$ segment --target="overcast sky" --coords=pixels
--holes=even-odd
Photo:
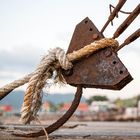
[[[43,55],[51,48],[60,47],[67,50],[70,41],[75,27],[81,20],[88,16],[100,30],[106,21],[108,17],[109,13],[109,4],[113,4],[115,6],[119,0],[58,0],[0,0],[0,86],[10,82],[23,76],[24,75],[33,71]],[[95,89],[87,89],[84,94],[85,98],[96,94],[107,95],[111,98],[118,98],[116,97],[126,98],[131,97],[140,93],[140,38],[138,40],[127,46],[119,51],[119,56],[122,61],[128,69],[134,79],[133,81],[120,91],[116,91]],[[119,14],[119,19],[115,18],[113,27],[109,25],[103,34],[107,37],[112,37],[112,35],[115,30],[128,15]],[[119,42],[122,42],[125,38],[136,30],[140,27],[140,16],[138,16],[135,21],[118,39]],[[131,11],[139,4],[139,0],[128,0],[125,5],[122,9],[125,11]],[[50,92],[58,92],[58,90],[63,93],[75,92],[75,88],[69,87],[71,86],[61,88],[53,87]]]

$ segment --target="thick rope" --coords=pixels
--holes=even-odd
[[[35,72],[28,75],[21,79],[15,81],[1,88],[0,89],[0,98],[3,97],[9,93],[7,92],[9,92],[18,87],[28,82],[29,80],[29,83],[25,93],[23,105],[21,111],[21,121],[25,124],[30,123],[31,120],[36,117],[37,113],[40,108],[42,99],[41,93],[44,86],[45,86],[46,82],[47,79],[52,78],[54,70],[58,72],[60,72],[60,68],[67,70],[71,68],[72,67],[72,63],[70,62],[75,62],[73,61],[78,60],[99,50],[110,46],[114,48],[117,48],[119,45],[117,41],[113,39],[107,39],[105,38],[98,41],[96,41],[92,43],[77,51],[75,51],[69,54],[65,55],[64,51],[60,48],[56,48],[50,51],[49,54],[44,57],[41,61]]]
[[[49,136],[47,132],[47,130],[46,132],[44,125],[43,127],[40,120],[37,116],[35,119],[41,126],[45,134],[46,138],[46,140],[49,140]]]
[[[66,70],[71,68],[72,66],[72,65],[68,60],[63,50],[59,48],[55,48],[55,49],[49,52],[49,54],[44,57],[41,61],[35,72],[35,74],[30,78],[28,86],[25,93],[23,105],[21,111],[21,121],[26,124],[26,123],[30,123],[30,120],[35,117],[41,105],[40,100],[38,102],[38,99],[40,99],[40,92],[41,92],[43,87],[45,86],[46,82],[47,79],[51,78],[53,70],[51,70],[55,68],[53,63],[57,61],[59,61],[61,67]]]
[[[8,84],[7,84],[4,86],[0,88],[0,100],[4,98],[6,96],[13,90],[23,85],[28,82],[31,77],[32,77],[33,73],[29,74],[23,77]]]
[[[88,56],[95,52],[99,50],[107,47],[118,48],[119,44],[118,41],[111,38],[107,39],[108,38],[104,38],[98,41],[96,41],[92,43],[77,51],[75,51],[69,54],[67,54],[68,60],[72,62],[76,60],[80,59],[86,56]]]

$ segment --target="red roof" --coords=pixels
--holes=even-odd
[[[87,112],[88,110],[88,105],[85,103],[80,103],[77,109],[77,111]],[[66,111],[70,108],[71,104],[72,103],[65,103],[61,109],[61,110]]]
[[[50,108],[50,104],[47,102],[46,101],[43,105],[44,108]]]
[[[1,107],[0,105],[0,110],[2,110],[6,112],[11,112],[13,109],[11,105],[2,105]]]

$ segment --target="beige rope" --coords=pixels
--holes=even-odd
[[[28,82],[31,77],[32,77],[33,73],[32,73],[30,74],[29,74],[23,77],[8,84],[7,84],[4,86],[0,88],[0,99],[4,98],[5,96],[9,94],[9,92],[13,91],[12,90],[21,86]]]
[[[47,132],[44,127],[43,125],[42,127],[42,124],[39,118],[36,116],[35,120],[40,124],[45,134],[46,138],[46,140],[49,140],[49,136]]]
[[[69,62],[63,50],[59,48],[55,48],[55,49],[49,52],[49,54],[44,57],[41,61],[35,72],[35,74],[30,78],[28,86],[25,93],[24,100],[21,111],[21,121],[26,124],[26,123],[30,123],[30,122],[36,115],[39,109],[41,104],[40,101],[37,100],[40,99],[40,93],[45,85],[46,79],[50,79],[53,74],[53,69],[55,69],[55,67],[53,63],[57,61],[59,61],[61,67],[66,70],[71,68],[72,66],[71,62]]]
[[[95,52],[106,47],[108,47],[110,46],[114,48],[118,47],[119,45],[117,41],[113,39],[107,39],[105,38],[98,41],[96,41],[92,43],[77,51],[75,51],[71,53],[66,56],[63,50],[59,48],[56,48],[50,51],[49,54],[44,57],[41,61],[35,72],[28,75],[21,79],[15,81],[1,88],[0,89],[0,97],[4,96],[8,92],[12,90],[17,87],[22,85],[29,81],[29,83],[25,93],[23,105],[21,111],[21,121],[26,124],[26,123],[30,123],[30,122],[36,115],[41,105],[42,98],[40,92],[41,94],[42,89],[45,85],[48,78],[52,78],[53,74],[53,71],[56,70],[57,72],[61,70],[59,69],[62,68],[66,70],[71,68],[72,66],[71,62],[72,62],[88,55],[90,55]]]
[[[111,38],[109,39],[105,38],[103,39],[102,39],[98,41],[96,41],[92,43],[77,51],[75,51],[67,55],[69,61],[74,61],[82,58],[83,57],[87,56],[85,55],[90,55],[95,52],[99,50],[110,46],[114,48],[117,48],[119,45],[118,41],[115,40]]]

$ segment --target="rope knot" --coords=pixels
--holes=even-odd
[[[47,79],[53,78],[52,79],[57,82],[62,80],[63,83],[63,76],[61,72],[61,68],[67,70],[72,68],[72,62],[76,61],[86,56],[88,56],[101,49],[112,46],[113,48],[117,48],[119,45],[117,41],[113,39],[109,38],[110,39],[104,38],[103,39],[96,41],[86,46],[79,50],[66,55],[64,51],[60,48],[58,48],[58,47],[50,51],[49,51],[48,55],[45,55],[42,59],[36,70],[33,73],[29,74],[22,78],[4,86],[5,87],[0,88],[0,99],[1,99],[14,89],[20,86],[25,84],[25,83],[29,82],[28,86],[25,93],[24,100],[21,111],[21,121],[25,124],[30,123],[30,121],[34,118],[36,118],[38,110],[39,110],[42,104],[42,99],[43,95],[42,94],[42,90],[46,83]],[[58,72],[57,73],[55,77],[54,76],[54,71]]]
[[[55,80],[57,81],[64,78],[57,78],[61,76],[62,76],[60,72],[60,67],[66,70],[72,68],[72,64],[68,59],[63,49],[57,47],[57,48],[54,49],[49,51],[48,55],[44,56],[41,61],[31,78],[30,78],[28,87],[27,88],[25,93],[24,100],[21,111],[21,119],[22,123],[26,124],[31,122],[30,121],[37,115],[37,113],[41,106],[42,102],[42,97],[41,92],[46,83],[46,80],[52,77],[53,76],[53,72],[54,70],[57,71],[57,75],[55,77],[54,82]]]
[[[65,70],[71,69],[73,65],[72,64],[68,59],[63,49],[62,49],[58,47],[57,48],[56,47],[54,51],[55,51],[56,60],[57,59],[61,67]]]

